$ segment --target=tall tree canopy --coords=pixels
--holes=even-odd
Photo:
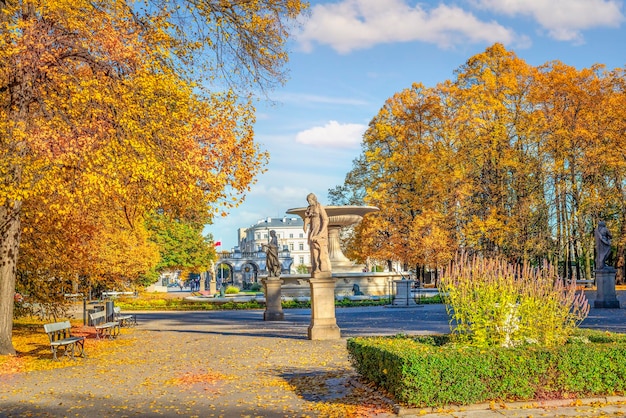
[[[98,248],[106,248],[109,253],[99,255],[100,269],[125,273],[141,271],[147,266],[122,262],[114,248],[134,249],[149,259],[154,252],[145,232],[144,217],[156,211],[174,219],[205,223],[221,206],[237,205],[268,157],[253,141],[253,107],[249,101],[239,99],[256,88],[265,89],[284,81],[285,41],[289,34],[289,23],[307,7],[301,0],[212,0],[198,1],[122,0],[74,1],[0,0],[0,354],[14,353],[11,340],[14,286],[18,267],[26,279],[34,274],[80,276]],[[55,255],[63,251],[63,244],[76,251],[65,269]],[[19,257],[22,238],[25,258],[21,266]]]
[[[601,65],[579,70],[559,62],[532,67],[498,43],[472,58],[456,70],[456,77],[431,88],[416,84],[392,96],[372,120],[363,138],[363,151],[343,185],[330,191],[332,200],[378,206],[381,210],[368,216],[354,234],[361,240],[360,258],[367,256],[382,260],[398,260],[408,265],[437,267],[449,261],[456,250],[461,248],[488,256],[502,255],[514,262],[548,260],[561,265],[561,273],[568,276],[589,277],[592,269],[593,251],[593,230],[600,219],[604,219],[614,233],[621,278],[624,273],[626,218],[626,156],[624,149],[626,122],[624,106],[626,81],[624,69],[606,71]]]

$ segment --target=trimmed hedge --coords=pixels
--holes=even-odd
[[[360,337],[348,339],[347,345],[351,361],[358,373],[387,391],[403,404],[416,407],[439,407],[452,404],[461,405],[493,401],[508,401],[617,395],[626,392],[626,339],[625,335],[581,330],[571,341],[561,347],[545,348],[533,346],[510,348],[482,348],[453,344],[448,335],[411,337],[403,336],[391,337]]]

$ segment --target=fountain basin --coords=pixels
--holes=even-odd
[[[353,225],[361,221],[366,214],[380,210],[379,208],[371,206],[323,206],[329,219],[328,232],[328,236],[329,256],[331,264],[331,270],[334,272],[363,272],[363,265],[357,265],[347,258],[342,252],[340,244],[340,232],[341,228]],[[304,220],[307,207],[297,208],[289,209],[286,213],[299,215]]]

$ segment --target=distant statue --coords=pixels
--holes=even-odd
[[[353,289],[352,287],[353,295],[356,296],[361,296],[365,294],[360,290],[360,287],[357,283],[353,284]]]
[[[608,259],[611,252],[611,244],[612,236],[606,225],[604,221],[599,221],[598,226],[595,231],[596,255],[596,270],[602,270],[609,266],[606,265]]]
[[[270,239],[268,244],[263,244],[262,247],[266,254],[266,268],[268,272],[268,277],[280,277],[281,269],[278,254],[278,241],[275,230],[270,230]]]
[[[327,272],[331,272],[330,260],[328,250],[328,228],[329,220],[325,209],[318,201],[314,194],[310,193],[307,197],[307,201],[309,205],[306,210],[304,220],[304,230],[306,233],[308,228],[308,242],[310,249],[311,255],[312,273]]]

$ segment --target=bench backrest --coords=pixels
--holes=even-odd
[[[44,329],[46,333],[47,333],[49,337],[51,342],[71,337],[70,329],[71,331],[71,325],[69,321],[65,321],[61,322],[47,324],[44,324]]]
[[[106,312],[104,311],[97,311],[99,312],[91,313],[89,314],[92,324],[98,324],[106,320]]]

